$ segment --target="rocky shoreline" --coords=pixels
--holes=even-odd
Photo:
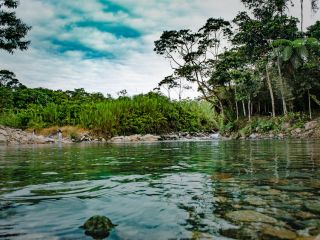
[[[7,127],[1,126],[0,127],[0,144],[9,144],[7,145],[16,144],[43,144],[54,143],[55,141],[54,139],[42,136],[41,136],[26,132],[20,129],[15,129]]]
[[[143,135],[138,134],[127,136],[116,136],[107,140],[102,137],[96,137],[88,132],[83,134],[76,138],[67,137],[59,141],[56,133],[49,136],[36,135],[36,134],[27,132],[20,129],[15,129],[3,126],[0,125],[0,144],[12,145],[23,144],[46,144],[59,142],[66,143],[92,142],[101,143],[129,143],[146,142],[169,141],[197,141],[220,140],[232,140],[239,139],[243,140],[248,139],[254,140],[263,139],[279,139],[292,138],[297,139],[318,138],[320,131],[319,129],[320,125],[318,121],[310,121],[305,124],[303,128],[292,128],[288,125],[283,125],[283,131],[277,133],[275,132],[260,133],[259,130],[247,136],[237,132],[222,134],[217,132],[205,133],[193,133],[183,132],[158,135],[147,134]]]

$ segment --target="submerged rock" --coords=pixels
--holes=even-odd
[[[266,190],[257,192],[258,195],[265,196],[272,196],[281,195],[281,191],[280,190],[272,189],[268,189],[270,190]]]
[[[13,207],[13,203],[9,202],[0,202],[0,211],[3,210],[8,209],[12,207]]]
[[[318,200],[309,200],[311,201],[307,201],[304,203],[304,207],[308,210],[312,212],[320,214],[320,201]]]
[[[219,231],[221,235],[222,235],[229,238],[238,239],[254,240],[259,239],[258,233],[257,229],[253,229],[248,227],[243,227],[239,229],[238,228],[222,229]]]
[[[319,235],[320,233],[320,219],[309,219],[311,220],[306,220],[302,222],[305,224],[306,228],[310,229],[309,230],[309,234],[312,235]]]
[[[85,230],[85,234],[97,239],[106,238],[109,234],[109,233],[116,225],[112,223],[110,219],[104,216],[100,216],[96,215],[98,216],[93,216],[86,221],[83,226],[83,227]]]
[[[245,197],[244,202],[245,202],[251,205],[256,206],[260,206],[267,205],[267,202],[264,200],[258,197],[251,196],[246,198]]]
[[[296,212],[295,216],[300,219],[305,220],[316,218],[316,215],[309,212],[306,212],[302,211],[297,213]]]
[[[230,212],[226,214],[226,218],[232,221],[237,222],[251,222],[270,223],[277,223],[277,220],[264,214],[251,210],[238,210],[240,211],[236,211]]]
[[[269,227],[265,227],[262,231],[263,239],[269,240],[279,240],[286,239],[290,240],[291,239],[295,239],[297,236],[298,235],[294,232],[284,228],[275,227],[271,226],[267,226]]]
[[[306,236],[304,237],[299,237],[294,240],[316,240],[320,239],[319,236]]]
[[[280,190],[291,192],[309,191],[313,189],[312,188],[296,185],[287,185],[285,186],[276,186],[273,188]]]

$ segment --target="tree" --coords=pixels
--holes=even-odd
[[[162,86],[167,92],[169,100],[170,98],[171,100],[171,90],[177,88],[178,90],[177,92],[179,100],[182,100],[182,96],[183,90],[186,90],[191,89],[191,86],[190,86],[186,84],[184,85],[181,78],[176,77],[178,76],[171,75],[164,78],[164,79],[159,82],[157,90],[158,89],[159,91]]]
[[[8,109],[12,108],[14,103],[13,100],[13,95],[16,90],[25,88],[25,86],[20,83],[16,77],[15,74],[9,71],[5,70],[0,70],[0,112],[2,112],[6,109]]]
[[[285,11],[291,5],[292,7],[293,3],[292,0],[241,0],[242,3],[250,10],[252,10],[254,17],[260,20],[270,18],[275,15],[283,15]]]
[[[272,83],[270,78],[269,69],[270,63],[271,65],[269,54],[272,49],[270,43],[270,41],[280,38],[287,39],[295,39],[297,36],[297,19],[282,14],[290,1],[266,1],[262,0],[256,1],[247,0],[249,1],[244,1],[246,6],[253,10],[253,14],[256,18],[251,18],[247,12],[240,12],[233,21],[237,25],[237,30],[232,39],[232,43],[242,47],[253,65],[260,61],[265,63],[266,80],[270,95],[272,110],[272,116],[275,116],[276,109]],[[284,95],[283,83],[280,83],[281,87],[281,91],[282,104],[284,112],[287,113]],[[268,11],[273,8],[273,11]]]
[[[26,50],[31,42],[24,39],[27,33],[31,28],[31,27],[22,22],[21,19],[17,18],[15,12],[9,10],[17,8],[18,4],[18,0],[0,0],[0,48],[11,53],[18,49],[19,50]]]
[[[0,0],[0,49],[8,52],[12,54],[16,50],[26,50],[31,42],[24,39],[27,33],[31,28],[20,20],[12,10],[18,7],[18,0]],[[0,95],[1,102],[0,107],[1,109],[8,108],[12,107],[13,103],[13,90],[25,87],[16,79],[15,74],[7,70],[1,70],[0,73]]]
[[[25,86],[19,82],[14,73],[10,71],[6,70],[0,70],[0,87],[6,87],[11,89],[24,88]]]
[[[320,21],[316,21],[316,23],[315,24],[308,27],[307,30],[306,34],[308,37],[312,37],[317,39],[320,40]]]
[[[320,45],[318,40],[314,38],[304,38],[302,39],[297,39],[292,41],[281,39],[274,41],[272,45],[276,47],[275,50],[277,53],[278,68],[285,68],[287,73],[291,73],[295,76],[296,75],[295,71],[302,68],[306,62],[313,62],[316,64],[314,61],[315,57],[313,54],[313,49],[319,49]],[[309,117],[312,118],[311,103],[310,88],[311,90],[312,83],[307,81],[308,80],[303,79],[304,90],[307,90],[308,98]],[[310,65],[304,68],[305,72]]]
[[[182,79],[188,82],[197,84],[198,90],[203,96],[207,100],[211,102],[218,101],[220,112],[224,112],[222,101],[217,93],[218,86],[223,86],[223,84],[211,81],[211,73],[221,49],[221,40],[231,34],[230,23],[222,19],[217,19],[209,18],[205,25],[196,32],[186,29],[180,30],[164,31],[159,40],[155,41],[155,46],[154,51],[158,54],[163,56],[169,60],[174,73],[170,80],[174,80],[176,86],[184,86],[178,82]]]

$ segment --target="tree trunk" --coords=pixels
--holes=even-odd
[[[280,89],[282,101],[283,109],[283,114],[286,115],[287,115],[287,108],[285,98],[284,88],[284,84],[282,76],[281,68],[280,63],[280,59],[278,55],[277,59],[278,71],[280,83]]]
[[[182,97],[182,81],[180,78],[179,91],[179,101],[181,101]]]
[[[268,69],[268,65],[266,63],[266,70],[267,82],[270,95],[272,108],[272,117],[275,117],[275,104],[273,91],[272,87],[269,73]]]
[[[251,120],[251,102],[250,97],[249,95],[248,102],[248,116],[250,122]]]
[[[251,115],[253,115],[254,111],[254,105],[252,101],[251,103]]]
[[[244,117],[246,117],[247,114],[246,113],[245,103],[243,99],[242,101],[242,104]]]
[[[249,96],[248,103],[248,113],[249,121],[251,121],[251,108],[250,110],[251,106],[251,103],[250,98]]]
[[[225,117],[223,104],[222,103],[219,99],[218,102],[219,100],[220,111],[221,109],[221,114],[223,117],[224,118]]]
[[[308,88],[308,99],[309,111],[309,115],[310,121],[312,119],[312,115],[311,102],[310,91]]]
[[[236,102],[236,110],[237,120],[239,120],[239,112],[238,103],[236,100],[235,104]]]
[[[239,112],[238,103],[236,97],[237,93],[236,86],[235,87],[235,101],[236,109],[237,121],[239,118]]]
[[[267,104],[265,102],[264,108],[264,112],[267,113],[268,113],[267,108]]]
[[[304,22],[303,15],[303,1],[305,0],[300,0],[301,15],[300,24],[301,22],[301,34],[303,31],[303,20]]]

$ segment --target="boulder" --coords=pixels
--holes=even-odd
[[[307,129],[307,131],[313,129],[317,127],[318,123],[317,121],[309,121],[311,122],[307,122],[304,126],[306,131]]]
[[[236,211],[230,212],[226,214],[226,218],[234,222],[250,222],[269,223],[273,223],[271,224],[277,223],[277,220],[264,214],[251,210],[238,210],[240,211]]]
[[[220,133],[213,133],[215,134],[211,134],[209,137],[212,139],[220,139],[221,137]]]
[[[125,138],[124,136],[116,136],[118,137],[114,137],[109,140],[109,142],[114,143],[120,143],[124,142]]]
[[[296,239],[297,235],[296,233],[287,229],[278,227],[268,226],[263,229],[262,232],[263,239],[278,240],[286,239],[288,240],[292,239]]]
[[[140,139],[141,141],[148,142],[154,142],[159,140],[160,138],[160,136],[150,135],[152,134],[146,134],[148,135],[141,136]]]
[[[109,233],[116,225],[112,223],[110,219],[104,216],[100,216],[96,215],[98,216],[93,216],[86,221],[82,227],[85,229],[85,234],[90,236],[94,238],[95,239],[101,239],[106,238],[109,234]]]
[[[262,206],[267,205],[267,202],[261,198],[252,196],[250,197],[248,197],[244,199],[244,203],[245,202],[253,206]]]
[[[304,207],[308,210],[315,213],[320,214],[320,201],[318,200],[308,200],[310,201],[306,201],[304,204]]]
[[[175,134],[171,134],[167,135],[163,135],[161,136],[161,140],[178,140],[179,138],[179,136]]]
[[[252,139],[257,139],[257,134],[254,134],[254,133],[250,135],[249,138]]]
[[[287,131],[288,131],[291,126],[289,122],[285,122],[284,124],[283,122],[282,129],[282,130]]]
[[[292,133],[293,134],[298,134],[302,133],[302,129],[301,128],[297,128],[293,130]]]

